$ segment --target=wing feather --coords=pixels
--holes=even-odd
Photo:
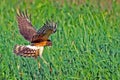
[[[34,29],[30,21],[29,17],[26,10],[25,12],[18,11],[17,14],[17,19],[19,30],[23,37],[27,40],[31,42],[33,36],[36,35],[36,32],[35,27]]]
[[[32,39],[32,42],[36,42],[48,40],[48,39],[51,34],[56,32],[57,25],[55,24],[57,23],[51,22],[46,22],[46,24],[44,24],[44,26],[40,28],[37,32],[37,35],[34,35]]]

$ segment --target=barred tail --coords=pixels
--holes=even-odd
[[[17,56],[18,55],[26,57],[37,57],[39,54],[39,49],[30,48],[26,46],[19,45],[15,45],[14,48],[14,52]]]
[[[21,46],[17,45],[15,45],[14,48],[14,52],[15,54],[19,54],[19,53],[22,48]]]

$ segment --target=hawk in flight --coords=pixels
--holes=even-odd
[[[51,46],[52,44],[51,40],[48,39],[50,35],[56,32],[57,24],[51,21],[52,22],[48,21],[37,31],[36,30],[31,23],[30,18],[27,13],[27,11],[23,12],[19,11],[17,13],[17,19],[19,30],[22,36],[32,44],[29,45],[25,45],[27,46],[21,45],[15,45],[14,49],[14,53],[17,55],[28,57],[35,57],[35,58],[39,56],[42,57],[42,53],[44,48],[44,46]]]

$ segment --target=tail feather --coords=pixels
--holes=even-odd
[[[39,54],[39,49],[31,48],[33,47],[30,48],[26,46],[19,45],[15,45],[14,48],[14,52],[17,56],[18,55],[26,57],[37,57]]]

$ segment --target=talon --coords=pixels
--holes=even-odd
[[[38,61],[38,67],[40,70],[40,63]]]

